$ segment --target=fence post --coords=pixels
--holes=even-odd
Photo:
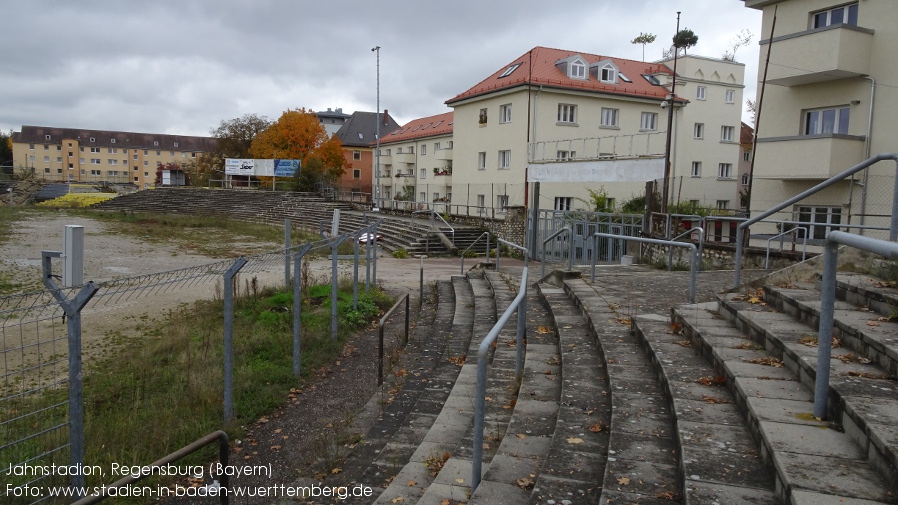
[[[73,300],[68,300],[52,278],[51,261],[52,257],[61,257],[62,253],[58,252],[42,251],[43,283],[52,293],[67,317],[69,370],[68,375],[68,394],[70,453],[70,462],[72,466],[77,467],[84,464],[84,419],[83,396],[83,381],[81,347],[82,338],[81,311],[99,289],[99,286],[91,281],[79,291]],[[76,472],[71,477],[71,482],[79,497],[84,496],[81,492],[86,485],[84,473]],[[79,256],[83,259],[83,249]]]
[[[232,266],[224,274],[223,306],[224,326],[223,330],[224,336],[224,400],[224,425],[231,425],[233,418],[233,340],[234,306],[233,279],[248,261],[242,256],[237,258]]]
[[[348,238],[347,234],[334,239],[331,243],[332,271],[332,277],[331,282],[332,286],[331,303],[331,336],[334,341],[337,337],[338,327],[338,316],[337,312],[338,296],[338,246]]]
[[[302,273],[301,262],[307,252],[312,249],[313,244],[304,244],[294,256],[294,282],[293,289],[294,293],[293,308],[294,313],[293,320],[293,372],[296,377],[300,377],[301,347],[301,337],[302,333],[301,318],[301,307]]]
[[[289,290],[291,286],[290,258],[291,240],[291,223],[290,219],[285,219],[284,235],[285,247],[284,263],[285,271],[285,290]]]
[[[406,296],[405,305],[405,336],[403,346],[408,344],[410,324],[410,303],[409,298],[410,297]]]

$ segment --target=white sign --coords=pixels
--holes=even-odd
[[[664,159],[632,159],[583,162],[567,161],[554,163],[536,164],[528,165],[528,181],[533,182],[567,182],[571,183],[590,182],[642,182],[664,178]]]
[[[225,174],[229,175],[254,176],[254,171],[255,159],[235,159],[227,158],[225,161]]]

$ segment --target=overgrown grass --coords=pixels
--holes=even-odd
[[[110,483],[120,477],[109,476],[110,464],[145,465],[223,427],[223,301],[216,299],[183,306],[170,312],[162,322],[143,328],[142,334],[128,340],[112,355],[87,366],[84,383],[86,462],[107,470],[106,478],[88,477],[88,486]],[[234,333],[234,424],[226,429],[232,439],[243,436],[246,426],[285,403],[292,389],[304,387],[321,368],[332,362],[342,349],[348,336],[372,323],[393,301],[377,288],[359,296],[358,310],[352,310],[352,285],[344,282],[338,292],[339,333],[336,339],[330,338],[331,285],[309,286],[302,305],[301,377],[294,377],[292,359],[292,293],[253,289],[254,283],[247,282],[235,302]],[[65,392],[59,391],[18,403],[22,412],[30,412],[64,398]],[[198,464],[213,459],[217,451],[214,446],[182,461],[181,465]],[[56,408],[56,416],[63,420],[64,412]],[[44,451],[42,447],[30,447],[27,451]],[[36,453],[15,455],[27,459]],[[30,427],[24,424],[21,428],[26,434]],[[10,461],[0,461],[4,469]],[[151,479],[147,485],[159,483]]]

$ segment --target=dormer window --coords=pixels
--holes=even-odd
[[[179,147],[179,143],[178,142],[174,142],[173,146],[175,147]]]
[[[604,83],[617,84],[618,82],[619,68],[610,60],[604,60],[590,65],[590,73],[598,80]]]
[[[96,137],[90,137],[89,140],[90,142],[94,142],[96,141],[95,138]]]
[[[154,141],[153,144],[155,146],[159,146],[159,142],[158,141]]]
[[[117,139],[114,138],[110,139],[110,143],[113,144],[117,143],[116,142],[116,140]]]
[[[616,77],[617,73],[614,67],[610,65],[605,65],[607,66],[602,67],[600,80],[603,82],[612,82],[612,83],[616,82]]]
[[[498,76],[498,78],[503,78],[508,76],[512,74],[515,70],[521,66],[521,63],[515,63],[507,68],[503,73]]]
[[[586,79],[586,66],[583,61],[578,59],[571,62],[569,69],[569,77],[577,79]]]
[[[45,140],[51,140],[51,135],[47,134],[49,135],[45,135]]]

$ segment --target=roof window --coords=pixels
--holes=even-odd
[[[648,74],[643,74],[643,77],[650,83],[654,85],[658,86],[662,85],[660,81],[656,76]]]
[[[622,73],[618,72],[618,75],[622,81],[629,83],[632,83],[632,80]]]
[[[499,78],[503,78],[508,76],[512,74],[515,70],[521,66],[521,63],[516,63],[512,65],[511,65],[503,72],[497,77]]]

